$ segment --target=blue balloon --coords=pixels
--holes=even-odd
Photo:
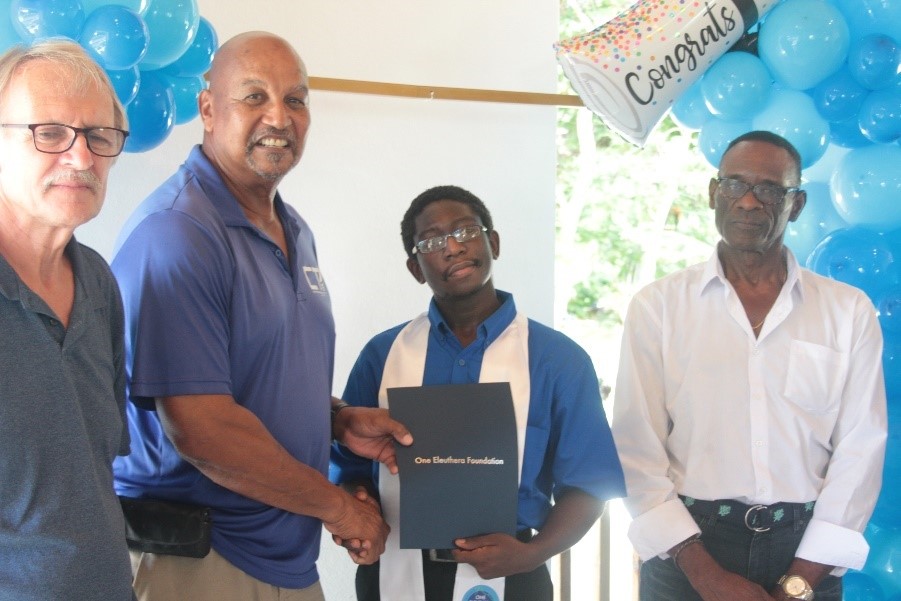
[[[112,5],[123,6],[138,14],[146,9],[151,0],[81,0],[82,6],[87,16],[93,11],[102,6]]]
[[[135,97],[139,88],[140,82],[140,72],[136,65],[128,69],[113,71],[107,70],[106,72],[120,101],[124,106],[129,104]]]
[[[126,108],[129,121],[130,134],[126,141],[125,152],[142,152],[154,148],[163,142],[170,132],[174,125],[175,110],[173,92],[167,81],[157,73],[151,72],[142,72],[140,85],[136,97]]]
[[[819,114],[825,119],[831,122],[842,121],[857,116],[860,107],[869,90],[859,84],[847,68],[843,67],[808,92],[813,100]]]
[[[792,251],[800,262],[804,264],[816,245],[830,233],[836,230],[849,227],[847,223],[839,216],[833,204],[828,184],[824,182],[811,182],[803,185],[807,198],[806,204],[798,219],[794,222],[790,222],[786,228],[784,242]]]
[[[713,116],[705,104],[700,85],[700,80],[691,85],[672,105],[672,116],[674,120],[684,128],[695,131],[700,129]]]
[[[870,90],[877,90],[884,89],[894,86],[901,70],[901,50],[894,38],[881,34],[873,34],[857,40],[851,47],[848,54],[847,64],[849,72],[860,85]]]
[[[769,102],[752,120],[753,129],[770,131],[783,137],[793,144],[800,154],[803,168],[809,167],[824,155],[830,139],[830,127],[828,122],[819,115],[810,96],[802,92],[791,90],[774,90],[771,94]]]
[[[870,140],[877,143],[891,143],[901,138],[901,89],[893,88],[891,89],[873,91],[866,97],[859,111],[858,122],[861,132]]]
[[[830,122],[830,132],[831,142],[836,145],[845,148],[858,148],[874,144],[860,130],[858,117],[856,115],[843,121],[835,122]]]
[[[845,18],[835,6],[824,0],[785,0],[770,11],[760,28],[758,43],[759,56],[778,82],[791,89],[802,90],[813,87],[840,68],[846,59],[850,41],[850,34]]]
[[[76,39],[82,28],[86,17],[79,0],[13,0],[11,6],[11,19],[13,26],[20,37],[25,41],[30,42],[38,39],[61,36]]]
[[[898,229],[901,225],[901,171],[898,167],[901,163],[901,148],[897,145],[873,145],[850,150],[840,161],[831,179],[833,198],[838,212],[848,223],[886,231]]]
[[[196,34],[199,23],[198,9],[196,0],[152,0],[146,10],[141,14],[150,32],[150,43],[146,54],[138,67],[143,71],[158,70],[176,61],[186,50]]]
[[[851,570],[843,577],[843,601],[884,601],[885,598],[882,592],[880,585],[871,577],[861,572]]]
[[[8,7],[8,3],[2,2],[0,8],[0,53],[4,52],[14,45],[22,42],[22,38],[20,37],[13,24],[10,15],[10,10],[2,10],[3,7]]]
[[[806,262],[808,268],[820,274],[856,287],[867,293],[871,298],[883,290],[888,280],[897,278],[897,269],[892,266],[894,258],[888,243],[882,235],[870,229],[859,227],[851,227],[834,231],[826,236],[813,250]]]
[[[893,429],[896,435],[901,431],[901,405],[901,336],[891,331],[883,331],[884,340],[882,362],[884,374],[886,391],[888,402],[890,436]],[[892,491],[884,485],[883,492],[887,499],[901,492],[901,486]],[[886,516],[876,522],[886,525],[896,522]],[[898,517],[901,518],[901,498],[895,505]],[[897,483],[901,478],[901,474],[898,474],[895,480]],[[897,519],[898,524],[901,525],[901,519]],[[894,414],[895,420],[891,419]]]
[[[184,77],[178,77],[172,76],[164,71],[159,73],[169,85],[173,92],[175,107],[175,125],[187,123],[199,115],[198,97],[200,93],[206,86],[206,82],[202,76]]]
[[[179,77],[189,77],[203,75],[209,68],[218,45],[217,35],[207,19],[200,17],[196,35],[187,49],[177,60],[165,68],[166,73]]]
[[[901,29],[901,0],[832,0],[845,17],[853,39],[858,39],[871,34],[881,34],[896,35]]]
[[[771,91],[771,76],[765,65],[758,57],[746,52],[728,52],[715,62],[706,72],[700,81],[702,93],[707,106],[713,114],[727,120],[749,119],[759,112],[765,105]]]
[[[891,508],[883,501],[884,494],[881,493],[877,506],[870,523],[865,530],[865,537],[870,546],[870,551],[862,571],[876,581],[886,596],[894,596],[901,593],[901,530],[896,526],[901,526],[901,522],[894,521],[891,525],[879,520],[890,514],[894,518],[901,516],[901,510]],[[897,481],[883,480],[883,486],[893,486]],[[887,461],[892,450],[892,446],[890,442],[887,448]]]
[[[89,14],[83,27],[79,43],[91,52],[100,65],[109,70],[124,70],[135,66],[143,57],[147,50],[149,42],[149,32],[141,17],[130,9],[116,5],[102,6]]]
[[[717,118],[711,118],[702,127],[698,136],[698,145],[707,160],[714,168],[718,168],[721,158],[730,142],[739,136],[753,130],[750,121],[728,121]]]

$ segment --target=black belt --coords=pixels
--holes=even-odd
[[[724,500],[706,501],[680,495],[681,500],[692,515],[706,516],[729,523],[743,526],[754,532],[766,532],[772,529],[794,525],[799,519],[809,519],[812,515],[815,502],[800,503],[782,502],[769,505],[756,504],[750,505],[732,500]]]
[[[457,561],[453,558],[452,549],[428,549],[423,551],[423,559],[426,560],[444,562],[452,562]],[[515,536],[521,542],[530,542],[534,535],[531,529],[525,529],[517,532]]]

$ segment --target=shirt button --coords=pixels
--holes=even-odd
[[[458,365],[463,366],[465,365],[465,360],[461,359],[459,360],[458,361]]]
[[[276,249],[274,252],[274,254],[278,257],[282,257],[282,252],[280,249]]]
[[[55,326],[57,325],[57,320],[56,320],[52,318],[49,320],[50,325]]]
[[[755,446],[760,447],[764,446],[765,443],[763,441],[759,440],[758,440],[754,442]]]

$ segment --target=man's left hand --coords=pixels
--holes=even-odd
[[[333,427],[333,433],[336,440],[357,455],[384,463],[393,475],[398,472],[394,447],[394,441],[408,447],[413,441],[412,436],[404,425],[390,418],[386,409],[379,408],[347,407],[338,412]]]

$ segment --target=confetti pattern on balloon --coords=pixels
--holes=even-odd
[[[594,30],[557,43],[557,59],[574,88],[587,107],[603,119],[607,125],[632,143],[642,146],[669,106],[778,1],[776,0],[645,0]]]

